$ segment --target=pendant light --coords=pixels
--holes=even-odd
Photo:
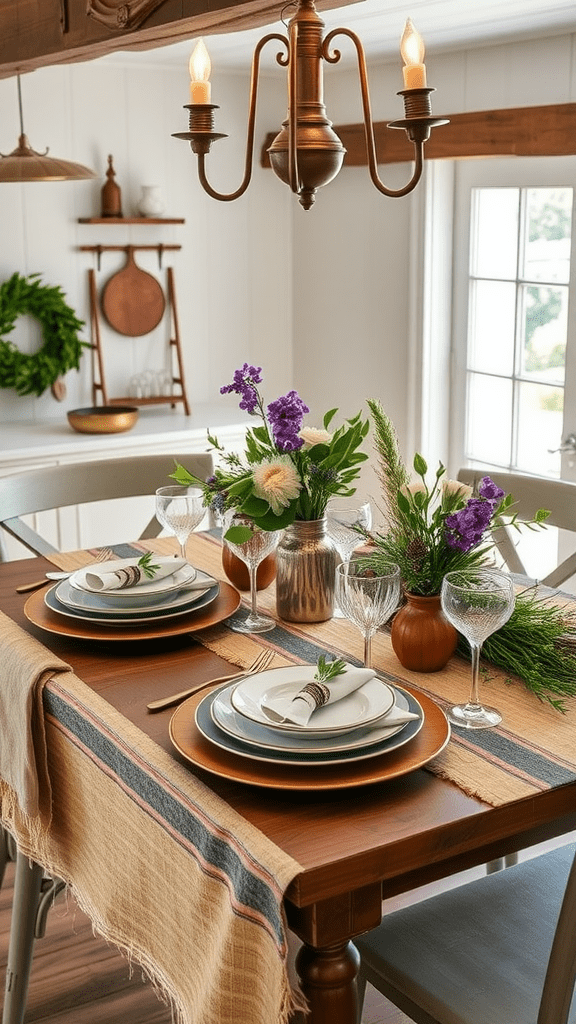
[[[48,147],[42,155],[31,148],[28,138],[24,132],[20,75],[17,75],[17,83],[20,125],[20,133],[18,145],[11,153],[7,155],[0,153],[0,182],[66,181],[91,179],[96,177],[96,173],[83,165],[69,161],[48,156]]]

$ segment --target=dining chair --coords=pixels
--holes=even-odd
[[[213,459],[210,453],[187,453],[171,455],[146,455],[59,465],[0,477],[0,526],[36,554],[47,555],[59,550],[28,524],[22,517],[49,510],[103,500],[150,495],[154,495],[156,489],[170,482],[169,477],[174,468],[175,460],[183,464],[191,473],[204,480],[213,473]],[[156,537],[162,528],[154,515],[138,539]]]
[[[380,927],[354,940],[362,958],[357,993],[362,1008],[367,981],[418,1024],[574,1024],[576,1020],[576,999],[572,1000],[576,976],[576,866],[574,843],[525,861],[498,873],[489,875],[385,916]]]
[[[511,493],[515,501],[512,511],[517,513],[519,520],[530,520],[538,508],[545,508],[551,511],[546,523],[563,530],[576,532],[576,483],[522,474],[494,471],[488,471],[491,479],[507,493]],[[515,532],[502,523],[494,535],[494,540],[510,572],[529,575],[519,555],[513,537]],[[557,587],[576,573],[576,550],[539,581],[549,587]],[[458,471],[458,480],[474,487],[486,473],[477,469],[463,468]]]
[[[59,550],[21,518],[43,511],[104,500],[150,495],[168,482],[176,460],[201,479],[207,479],[213,471],[213,456],[208,453],[152,455],[62,465],[0,477],[0,526],[36,554],[48,555]],[[0,886],[8,859],[16,861],[13,906],[19,913],[12,915],[2,1024],[23,1024],[29,976],[35,940],[44,936],[46,916],[55,895],[63,886],[62,880],[45,876],[41,868],[17,851],[9,834],[0,826]],[[162,528],[154,515],[140,535],[140,539],[156,537]]]

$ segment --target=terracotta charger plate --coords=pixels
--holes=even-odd
[[[169,733],[172,744],[188,762],[218,776],[260,787],[307,791],[351,788],[380,782],[399,777],[423,766],[442,751],[450,738],[450,726],[443,711],[424,694],[404,686],[407,691],[413,693],[423,709],[425,718],[422,729],[410,742],[394,751],[364,760],[342,764],[310,766],[276,764],[245,759],[214,745],[204,738],[195,723],[196,708],[206,695],[206,690],[192,696],[177,708],[170,721]]]
[[[44,591],[37,591],[29,597],[24,606],[24,613],[31,623],[48,632],[81,639],[112,641],[142,640],[179,635],[200,630],[216,624],[231,616],[239,607],[241,599],[240,594],[231,585],[220,581],[220,592],[214,601],[200,609],[174,619],[159,618],[156,622],[143,623],[132,626],[113,627],[88,620],[67,618],[59,615],[46,606],[44,599]]]

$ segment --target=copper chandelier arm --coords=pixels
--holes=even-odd
[[[298,164],[297,130],[298,108],[297,60],[298,24],[294,20],[291,25],[289,46],[288,53],[289,57],[288,70],[288,100],[289,122],[288,155],[288,164],[289,186],[293,193],[299,193],[300,187]]]
[[[250,183],[252,175],[256,112],[259,74],[260,70],[260,55],[263,48],[268,42],[275,40],[281,42],[289,52],[288,38],[277,33],[270,33],[259,40],[255,48],[252,63],[250,88],[244,175],[242,182],[234,192],[228,193],[220,193],[211,186],[206,175],[205,158],[206,152],[202,151],[197,153],[198,161],[198,175],[200,183],[205,192],[212,198],[221,201],[234,201],[245,193]],[[277,59],[280,64],[282,55],[278,54]]]
[[[423,150],[423,141],[413,140],[415,165],[413,174],[409,182],[402,189],[395,190],[388,188],[381,180],[378,173],[376,149],[374,136],[366,59],[361,40],[355,32],[346,28],[336,28],[326,35],[323,45],[323,57],[329,63],[337,63],[341,56],[340,51],[336,50],[330,53],[330,47],[334,38],[340,35],[348,36],[354,44],[357,54],[368,164],[371,179],[375,187],[383,194],[389,197],[402,197],[414,190],[422,175],[424,155]]]

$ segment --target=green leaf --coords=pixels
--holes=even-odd
[[[323,426],[325,430],[328,430],[329,425],[337,412],[339,411],[337,407],[328,411],[325,415],[323,419]]]
[[[403,492],[399,490],[397,497],[397,501],[399,509],[402,513],[407,514],[411,512],[411,506],[409,500]]]
[[[422,477],[426,475],[428,468],[427,464],[424,458],[418,453],[414,454],[413,467],[416,474]]]
[[[235,545],[241,545],[251,540],[254,532],[248,526],[234,525],[228,529],[224,535],[224,539]]]
[[[270,508],[269,502],[250,493],[247,498],[242,502],[241,509],[242,513],[252,518],[257,518],[265,514]]]

